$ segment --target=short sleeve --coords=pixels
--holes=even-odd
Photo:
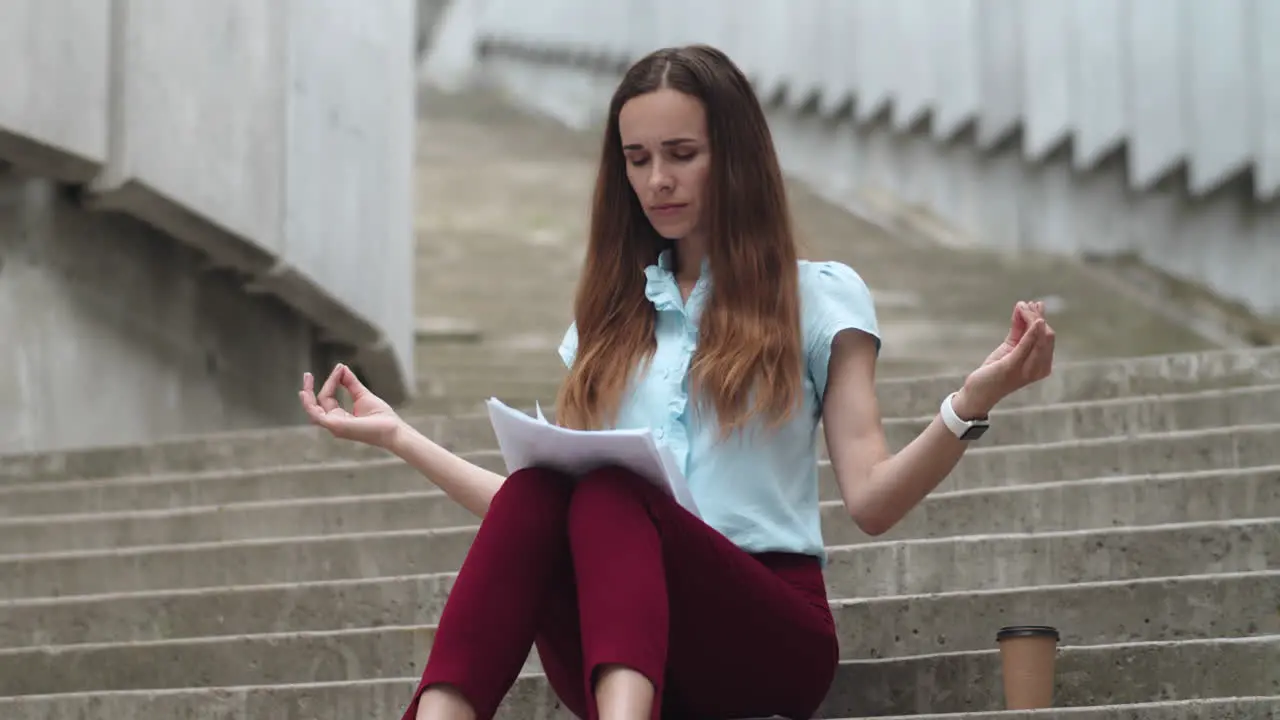
[[[869,288],[857,272],[847,265],[836,262],[814,262],[806,264],[801,275],[803,306],[803,315],[809,371],[820,399],[825,395],[832,344],[839,333],[848,329],[860,330],[874,338],[877,354],[880,350],[881,340],[873,299]]]
[[[567,368],[571,368],[576,356],[578,342],[578,338],[576,328],[576,323],[570,325],[565,334],[559,347],[559,355]]]

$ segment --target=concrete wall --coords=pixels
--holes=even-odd
[[[518,0],[458,0],[471,6],[472,21],[456,27],[486,52],[474,61],[482,76],[567,122],[584,125],[597,120],[616,81],[616,67],[660,46],[705,41],[723,48],[748,72],[769,109],[786,168],[838,203],[885,221],[928,225],[949,242],[1109,256],[1129,255],[1264,315],[1280,315],[1280,167],[1280,18],[1280,4],[1268,0],[710,0],[694,4],[677,0],[605,3],[571,0],[531,6]]]
[[[183,433],[275,425],[298,420],[295,389],[301,372],[328,358],[314,356],[315,326],[272,297],[247,295],[233,277],[209,269],[200,254],[139,221],[123,215],[83,210],[56,182],[12,172],[0,174],[0,388],[6,410],[0,414],[0,452],[116,443]]]
[[[181,244],[168,271],[156,265],[156,250],[121,252],[116,267],[147,285],[188,292],[206,282],[194,268],[217,269],[226,287],[205,292],[184,323],[228,345],[211,351],[237,357],[248,351],[233,346],[283,331],[273,345],[293,369],[284,375],[264,370],[273,384],[251,383],[255,391],[296,405],[299,359],[323,350],[359,366],[373,387],[394,403],[413,393],[413,190],[416,0],[283,0],[265,3],[258,0],[9,0],[0,10],[0,160],[21,171],[24,188],[40,177],[77,189],[77,202],[88,210],[128,215],[142,223],[121,226],[117,218],[48,225],[69,238],[45,234],[40,256],[52,261],[60,251],[80,254],[99,223],[122,242]],[[155,403],[140,400],[117,408],[128,416],[102,435],[33,420],[16,436],[0,431],[0,448],[57,446],[69,443],[141,440],[179,429]],[[206,430],[282,419],[272,399],[267,413],[193,410],[192,423]],[[0,214],[0,227],[17,228],[22,218],[45,217],[45,205],[31,205],[30,192],[10,190],[15,199]],[[51,367],[65,360],[46,354],[28,367],[30,388],[54,388],[61,377]],[[0,336],[77,331],[82,323],[0,326]],[[25,247],[32,238],[0,235],[0,247]],[[62,339],[69,343],[126,342],[99,335]],[[27,279],[50,291],[73,292],[65,283]],[[184,374],[178,366],[159,371],[160,354],[148,366],[152,372]],[[0,293],[26,303],[0,276]],[[224,297],[239,313],[209,304],[209,298]],[[233,407],[242,401],[234,393],[213,404]],[[17,305],[14,321],[29,317],[35,309]],[[28,402],[43,406],[55,397],[32,394]],[[251,310],[271,313],[272,321],[243,314]],[[180,299],[150,296],[150,301],[182,303]],[[144,319],[153,310],[133,308]]]

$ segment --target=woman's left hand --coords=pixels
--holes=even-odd
[[[1014,308],[1009,332],[1004,341],[966,379],[962,392],[965,410],[963,414],[978,417],[984,416],[1002,399],[1012,393],[1049,376],[1052,369],[1055,335],[1044,316],[1044,304],[1040,302],[1017,302]]]

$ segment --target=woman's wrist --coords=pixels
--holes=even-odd
[[[416,429],[402,419],[398,418],[395,425],[378,444],[381,448],[403,459],[405,458],[405,452],[408,444],[412,442],[413,435],[417,433]]]
[[[960,419],[968,421],[978,419],[986,419],[997,404],[998,399],[985,398],[981,394],[976,392],[966,385],[961,388],[952,399],[952,408]]]

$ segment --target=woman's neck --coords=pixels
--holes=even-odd
[[[688,292],[697,282],[701,274],[704,262],[707,257],[706,242],[699,236],[690,235],[675,242],[674,251],[675,262],[674,267],[674,276],[687,297]]]

